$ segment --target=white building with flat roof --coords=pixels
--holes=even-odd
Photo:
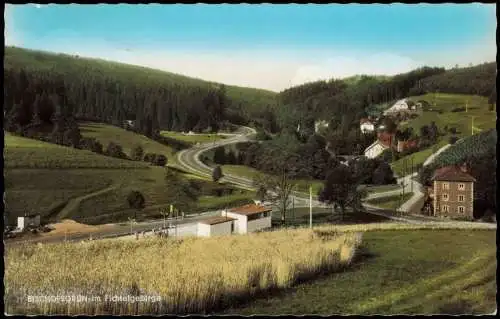
[[[19,230],[23,230],[29,226],[37,227],[40,226],[40,216],[39,214],[37,215],[28,215],[22,216],[17,218],[17,227]]]
[[[197,236],[202,237],[209,237],[214,236],[229,235],[233,233],[235,225],[234,224],[235,219],[231,217],[221,216],[212,216],[197,222]]]

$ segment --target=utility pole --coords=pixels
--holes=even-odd
[[[176,219],[175,226],[175,237],[177,240],[178,233],[177,229],[178,227],[178,223],[177,219],[178,215],[178,209],[174,210],[176,211],[175,221]]]
[[[163,217],[163,227],[165,230],[166,226],[166,216],[168,215],[166,211],[163,209],[162,208],[160,212]]]
[[[133,224],[135,220],[134,219],[129,217],[128,220],[129,218],[130,226],[130,233],[133,234]]]
[[[312,186],[310,186],[309,189],[310,196],[309,200],[310,206],[310,227],[312,230]]]
[[[413,179],[414,167],[414,156],[412,156],[411,159],[411,175]],[[410,180],[411,188],[411,192],[413,192],[413,180]]]
[[[400,204],[402,203],[404,198],[405,192],[405,184],[403,179],[402,184],[402,195],[400,200]]]
[[[474,135],[474,116],[472,116],[471,119],[472,119],[471,124],[471,135]]]

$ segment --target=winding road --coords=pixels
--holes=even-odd
[[[234,136],[219,141],[201,144],[191,148],[180,151],[177,155],[177,163],[182,169],[195,174],[211,178],[213,169],[202,162],[200,158],[203,153],[219,147],[234,144],[250,141],[255,137],[256,133],[255,129],[248,127],[242,126]],[[220,180],[241,188],[249,190],[255,190],[252,179],[239,177],[234,175],[230,175],[224,174],[224,177]],[[309,201],[308,194],[297,192],[293,192],[292,196],[295,202],[295,207],[309,207]],[[326,207],[323,203],[313,199],[313,207]]]
[[[187,172],[211,178],[213,169],[202,162],[200,158],[203,153],[222,146],[250,141],[255,137],[256,131],[249,127],[240,127],[236,134],[225,134],[227,138],[219,141],[202,144],[180,151],[177,155],[178,165]],[[79,241],[89,239],[90,235],[93,239],[117,237],[130,235],[130,224],[123,223],[110,225],[106,228],[99,231],[75,233],[69,234],[68,241]],[[363,207],[367,213],[383,216],[399,223],[424,224],[431,224],[435,225],[444,224],[450,225],[450,222],[444,222],[434,218],[413,215],[395,216],[383,209],[364,203]],[[414,178],[417,174],[413,174],[398,179],[398,184],[405,183],[406,190],[410,191],[409,184],[413,183],[414,196],[400,207],[400,211],[407,205],[411,205],[422,197],[421,186]],[[20,244],[41,242],[46,243],[60,242],[65,240],[65,236],[42,236],[34,238],[19,238],[9,239],[5,241],[6,246],[10,246]],[[252,180],[232,175],[225,175],[222,180],[239,188],[254,190]],[[194,222],[205,217],[219,215],[220,211],[211,211],[200,214],[187,215],[181,220],[168,220],[173,224],[181,225]],[[140,232],[162,227],[164,223],[163,219],[157,219],[137,223],[133,225],[133,231]],[[309,207],[309,194],[294,191],[292,196],[295,201],[295,207]],[[451,222],[461,227],[485,228],[496,229],[496,224],[483,223]],[[377,198],[400,194],[403,189],[399,189],[378,193],[371,194],[364,199]],[[429,164],[438,154],[446,149],[449,144],[430,156],[424,165]],[[327,207],[322,203],[313,199],[312,207]]]

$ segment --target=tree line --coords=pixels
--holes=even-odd
[[[144,82],[139,84],[104,74],[100,74],[90,69],[83,73],[76,74],[55,68],[49,71],[29,69],[6,69],[4,75],[4,103],[6,112],[18,114],[15,122],[23,128],[34,120],[37,113],[42,122],[49,122],[50,118],[57,110],[65,114],[71,114],[76,120],[93,120],[120,126],[127,120],[134,120],[136,130],[151,138],[158,130],[189,131],[201,131],[207,129],[216,131],[225,119],[224,114],[230,102],[226,96],[225,87],[196,87],[178,84],[166,85]]]
[[[443,73],[430,76],[419,81],[410,91],[410,95],[417,95],[436,92],[445,93],[466,94],[483,96],[488,97],[496,96],[496,73],[497,67],[496,62],[490,62],[471,67],[451,69]]]

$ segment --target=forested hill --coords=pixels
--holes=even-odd
[[[488,97],[492,94],[496,94],[496,74],[497,66],[496,62],[491,62],[465,68],[457,68],[451,69],[443,73],[428,77],[417,83],[410,93],[412,95],[417,95],[436,92],[447,93],[463,94],[478,95]]]
[[[372,105],[393,101],[407,96],[411,88],[420,80],[433,75],[444,73],[444,68],[423,67],[410,72],[390,77],[370,76],[360,76],[346,80],[319,81],[308,83],[287,89],[279,93],[278,99],[279,103],[278,111],[280,122],[284,127],[296,128],[298,124],[309,130],[313,129],[314,120],[319,118],[331,120],[330,127],[334,129],[338,127],[344,132],[349,131],[350,126],[357,125],[360,118],[365,115],[366,108]]]
[[[228,121],[237,124],[246,124],[251,120],[257,121],[274,107],[276,93],[270,91],[219,84],[152,69],[96,59],[37,51],[13,47],[6,47],[4,61],[4,111],[12,113],[14,107],[20,109],[15,112],[21,125],[27,125],[32,119],[34,113],[41,113],[43,120],[49,120],[51,114],[59,107],[65,112],[73,114],[76,118],[97,120],[114,124],[118,124],[126,120],[136,120],[139,131],[148,135],[156,129],[173,130],[202,130],[208,127],[217,128],[221,122]],[[65,97],[59,100],[56,106],[52,96]]]
[[[330,128],[346,132],[353,126],[357,126],[361,117],[366,116],[367,109],[371,106],[390,102],[406,97],[434,92],[479,95],[489,97],[491,101],[496,100],[496,63],[492,62],[466,68],[458,68],[447,70],[440,68],[424,67],[408,72],[389,77],[385,76],[372,76],[360,75],[340,80],[336,79],[312,82],[286,89],[278,94],[278,107],[277,112],[279,121],[282,127],[294,129],[300,124],[301,129],[311,131],[314,126],[314,120],[321,119],[330,120]]]

